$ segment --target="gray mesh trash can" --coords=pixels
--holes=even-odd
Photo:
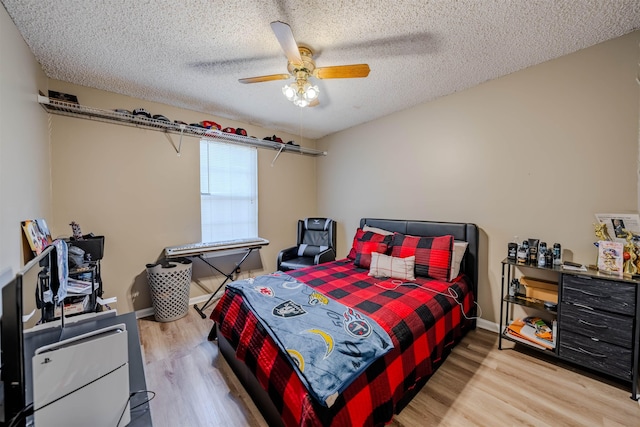
[[[177,259],[165,260],[155,264],[147,264],[147,275],[150,288],[155,319],[160,322],[167,322],[176,320],[185,316],[188,312],[189,300],[189,294],[192,272],[192,261],[185,258],[175,258]]]

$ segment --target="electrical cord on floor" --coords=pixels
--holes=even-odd
[[[29,416],[34,414],[33,404],[32,403],[26,406],[11,419],[7,425],[7,427],[17,427],[21,421],[23,421]],[[156,393],[152,391],[148,390],[139,390],[134,392],[131,392],[128,398],[127,403],[131,402],[131,398],[137,394],[142,393],[150,393],[153,395],[144,401],[130,408],[130,412],[137,408],[148,403],[155,397]],[[125,406],[116,425],[116,427],[119,425],[126,410],[126,403]]]
[[[31,403],[23,408],[22,410],[15,415],[7,425],[7,427],[14,427],[18,426],[18,423],[25,420],[26,418],[34,413],[33,404]]]
[[[140,393],[151,393],[152,395],[149,399],[149,397],[144,401],[130,408],[130,412],[137,408],[150,402],[156,395],[157,394],[153,391],[149,390],[140,390],[132,392],[131,392],[127,401],[127,404],[130,403],[132,397]],[[123,416],[124,416],[127,406],[126,403],[121,414],[115,427],[119,426]]]

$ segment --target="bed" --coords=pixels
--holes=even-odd
[[[389,334],[394,347],[374,361],[343,390],[329,407],[314,397],[296,371],[296,367],[254,313],[248,299],[228,288],[211,315],[215,323],[209,338],[217,338],[220,351],[252,398],[270,426],[305,426],[356,425],[381,426],[386,424],[409,403],[443,362],[452,349],[476,323],[478,275],[478,230],[475,224],[463,223],[362,218],[348,258],[306,268],[285,272],[288,279],[301,282],[321,294],[357,310],[375,321]],[[393,271],[390,278],[369,275],[383,258],[394,262],[411,260],[404,251],[408,249],[420,261],[410,265],[415,274],[415,280],[405,280],[404,272]],[[447,271],[445,278],[435,265],[444,262],[454,265],[456,253],[461,244],[465,249],[458,253],[459,275]],[[423,247],[425,241],[431,246],[431,271],[418,270],[419,263],[424,268],[424,252],[410,248]],[[442,261],[436,250],[436,242],[449,248],[451,259]]]

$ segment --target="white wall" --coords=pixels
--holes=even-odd
[[[486,320],[498,322],[502,260],[506,255],[507,244],[514,236],[539,238],[550,244],[561,242],[566,258],[593,264],[595,256],[593,225],[595,213],[638,211],[638,205],[638,50],[640,31],[478,86],[330,136],[320,141],[319,148],[328,150],[329,156],[318,167],[318,205],[320,214],[332,217],[339,223],[338,256],[346,256],[361,216],[467,222],[477,223],[481,230],[479,302]]]
[[[47,128],[48,124],[46,114],[36,101],[38,88],[46,88],[46,79],[44,74],[8,15],[5,9],[0,6],[0,207],[0,276],[0,287],[19,270],[27,260],[23,251],[23,238],[20,221],[33,218],[51,218],[50,170],[50,146]]]

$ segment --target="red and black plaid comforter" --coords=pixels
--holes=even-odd
[[[351,260],[345,259],[286,273],[326,295],[368,315],[389,333],[395,348],[374,363],[342,393],[331,408],[322,407],[308,394],[286,356],[280,354],[277,346],[238,294],[227,290],[210,317],[220,325],[220,331],[237,350],[236,354],[251,370],[272,399],[286,426],[377,426],[386,424],[398,410],[401,399],[432,375],[450,349],[462,336],[471,323],[464,318],[458,305],[452,298],[414,286],[396,286],[397,282],[369,277],[368,270],[356,268]],[[475,302],[463,275],[451,283],[418,277],[415,283],[441,293],[457,295],[466,314],[471,313]]]

